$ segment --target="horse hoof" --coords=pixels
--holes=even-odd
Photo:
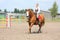
[[[40,31],[36,32],[39,33],[39,32]]]
[[[40,33],[42,33],[41,30]]]
[[[39,33],[43,33],[40,31],[36,32]]]

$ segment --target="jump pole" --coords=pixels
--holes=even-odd
[[[6,27],[10,28],[11,26],[11,19],[9,13],[6,17]]]

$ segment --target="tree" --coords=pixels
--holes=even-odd
[[[4,12],[7,13],[7,9],[4,9]]]
[[[0,11],[2,11],[1,8]]]
[[[54,2],[53,7],[48,10],[51,12],[52,19],[55,18],[58,12],[58,7],[56,2]]]
[[[19,11],[21,12],[19,13],[25,13],[27,12],[23,9]]]
[[[19,9],[15,8],[14,11],[14,13],[19,13]]]
[[[14,13],[17,13],[17,8],[15,8],[14,11]]]

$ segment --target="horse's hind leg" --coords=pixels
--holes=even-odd
[[[40,32],[41,34],[41,25],[39,25],[38,34]]]
[[[29,33],[31,33],[31,27],[29,25]]]

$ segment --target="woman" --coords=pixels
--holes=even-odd
[[[38,17],[38,15],[40,12],[39,4],[37,3],[35,7],[35,13],[37,19]]]

